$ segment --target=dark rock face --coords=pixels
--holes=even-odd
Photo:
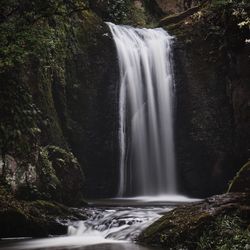
[[[250,155],[250,133],[249,129],[250,123],[250,84],[249,86],[250,73],[249,69],[250,61],[249,55],[250,51],[249,45],[247,45],[240,50],[237,50],[230,54],[231,60],[230,68],[228,69],[230,82],[229,81],[228,87],[233,110],[234,125],[235,151],[239,158],[241,163],[240,166],[249,159]]]
[[[66,39],[70,49],[66,53],[63,77],[55,71],[53,74],[51,88],[53,104],[56,111],[56,116],[59,120],[59,125],[67,144],[80,162],[86,177],[85,190],[85,194],[89,197],[99,197],[112,196],[115,194],[117,185],[118,139],[118,87],[119,72],[115,46],[111,34],[107,25],[92,12],[89,12],[84,15],[90,15],[85,20],[77,19],[71,22],[74,27],[67,35]]]
[[[247,162],[240,170],[234,178],[231,183],[228,190],[230,192],[250,192],[250,162]]]
[[[233,149],[233,125],[232,108],[229,97],[227,95],[227,82],[223,73],[223,65],[207,62],[206,54],[202,54],[202,51],[195,48],[187,49],[181,46],[177,43],[174,51],[175,59],[176,87],[176,136],[177,162],[183,190],[194,196],[205,196],[223,191],[227,184],[228,180],[232,177],[234,160]]]
[[[177,163],[180,179],[180,191],[196,197],[204,197],[226,191],[228,183],[239,169],[242,164],[249,159],[249,142],[250,138],[249,131],[250,122],[249,115],[249,83],[250,74],[248,69],[250,64],[248,47],[244,42],[244,37],[248,35],[238,28],[237,22],[226,19],[222,14],[222,9],[201,9],[205,17],[203,21],[190,18],[169,29],[176,34],[177,38],[174,48],[174,68],[176,80],[176,141]],[[207,35],[206,30],[213,29],[215,25],[221,32],[219,36],[212,32]],[[230,17],[230,9],[227,13]],[[236,34],[231,38],[232,33]]]
[[[243,249],[249,240],[249,234],[247,230],[247,227],[250,221],[250,203],[249,194],[245,193],[228,193],[228,194],[213,196],[201,202],[179,207],[167,213],[157,221],[150,226],[140,235],[138,240],[143,243],[165,247],[165,249],[219,249],[223,244],[226,249],[231,249],[230,246],[235,246],[239,244],[238,249]],[[237,241],[235,233],[235,228],[228,228],[224,226],[224,223],[231,223],[236,220],[239,221],[233,225],[238,227],[237,234],[241,235],[242,239]],[[205,236],[208,238],[210,246],[206,246],[202,245],[206,240]],[[213,235],[210,240],[209,235]]]
[[[111,196],[115,194],[117,185],[118,147],[118,86],[119,73],[115,47],[108,26],[104,24],[98,24],[99,26],[93,30],[94,27],[86,31],[79,29],[77,34],[79,41],[80,50],[73,53],[72,57],[66,63],[66,89],[67,117],[63,117],[67,122],[64,124],[69,144],[82,165],[85,166],[84,170],[86,177],[86,194],[90,197],[100,197]],[[86,38],[86,32],[90,33]]]

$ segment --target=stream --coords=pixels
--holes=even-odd
[[[50,250],[77,249],[75,250],[128,250],[158,250],[161,248],[155,248],[142,246],[135,244],[135,240],[142,230],[162,216],[162,214],[172,209],[178,204],[193,201],[183,197],[177,197],[175,200],[173,196],[171,202],[164,202],[153,199],[131,199],[127,200],[123,199],[116,199],[90,202],[90,207],[83,209],[89,218],[84,221],[68,222],[68,234],[64,236],[44,238],[45,239],[9,239],[3,240],[0,244],[0,249],[9,250],[27,250],[31,249]]]

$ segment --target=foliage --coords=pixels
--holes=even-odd
[[[214,223],[213,223],[205,230],[197,243],[198,249],[204,249],[225,250],[230,249],[234,250],[241,249],[249,249],[250,245],[249,246],[250,238],[250,232],[246,228],[246,226],[243,220],[236,214],[231,215],[224,215],[217,218]]]
[[[130,0],[104,0],[106,1],[100,0],[90,0],[89,3],[90,8],[93,10],[106,21],[118,22],[119,23],[123,22],[123,20],[127,18],[128,13],[130,4]]]
[[[227,58],[229,53],[235,52],[245,47],[250,35],[250,30],[247,24],[247,18],[249,15],[249,5],[243,2],[233,1],[213,1],[211,5],[206,6],[190,17],[184,24],[184,29],[188,31],[187,35],[185,35],[187,44],[196,44],[197,41],[204,41],[206,44],[207,61],[212,62],[218,62],[220,58]],[[201,46],[200,50],[202,50]]]
[[[248,30],[248,34],[250,30],[249,5],[248,1],[242,0],[241,1],[237,0],[213,0],[213,2],[212,2],[215,7],[218,7],[231,10],[230,13],[232,19],[236,19],[238,23],[239,28],[241,29],[243,28]],[[250,37],[249,37],[247,38],[246,38],[245,42],[249,42]]]
[[[128,10],[128,1],[126,0],[108,0],[108,4],[107,11],[109,16],[115,21],[120,21],[125,18],[126,18]]]
[[[31,0],[33,1],[25,0],[24,1],[12,0],[8,1],[0,0],[0,58],[0,73],[18,64],[24,63],[28,56],[33,55],[44,57],[44,53],[47,54],[46,51],[53,51],[57,48],[58,42],[55,38],[55,21],[54,17],[57,16],[64,19],[76,12],[84,9],[85,5],[83,1],[77,0],[61,0],[57,1],[53,0]]]

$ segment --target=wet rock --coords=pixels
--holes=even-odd
[[[180,186],[180,191],[194,197],[206,197],[227,191],[228,184],[242,165],[249,157],[249,145],[250,140],[249,131],[250,119],[248,106],[249,98],[249,70],[245,69],[249,66],[249,47],[245,45],[243,37],[247,37],[247,33],[237,27],[237,22],[232,18],[227,19],[223,13],[225,9],[206,6],[194,15],[182,21],[177,25],[168,25],[167,30],[176,36],[173,53],[175,77],[176,103],[175,136],[177,168]],[[232,7],[226,8],[228,16],[232,17]],[[208,37],[208,30],[212,30]],[[234,34],[232,40],[230,34]]]
[[[126,224],[126,221],[124,220],[119,220],[118,224],[119,223],[118,225],[119,227]]]

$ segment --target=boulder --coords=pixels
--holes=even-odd
[[[70,220],[82,220],[86,219],[85,213],[80,210],[75,209],[71,209],[58,203],[54,202],[50,202],[42,200],[32,201],[22,201],[18,200],[8,191],[2,186],[0,186],[0,225],[1,223],[0,232],[0,238],[13,237],[45,237],[51,234],[54,235],[61,235],[67,233],[67,225],[61,221]]]
[[[225,245],[223,249],[232,249],[230,244],[234,245],[241,244],[239,249],[243,249],[249,240],[250,238],[247,232],[247,228],[250,222],[250,193],[228,193],[221,195],[213,196],[200,202],[186,205],[177,208],[167,213],[141,233],[138,239],[138,241],[145,244],[161,246],[167,249],[219,249],[215,247],[222,247],[223,243]],[[213,240],[210,247],[200,248],[198,247],[203,246]],[[236,233],[238,238],[232,239],[232,237],[236,237]],[[227,228],[224,224],[230,225]],[[244,238],[241,243],[240,238]],[[233,231],[237,228],[237,232]]]

